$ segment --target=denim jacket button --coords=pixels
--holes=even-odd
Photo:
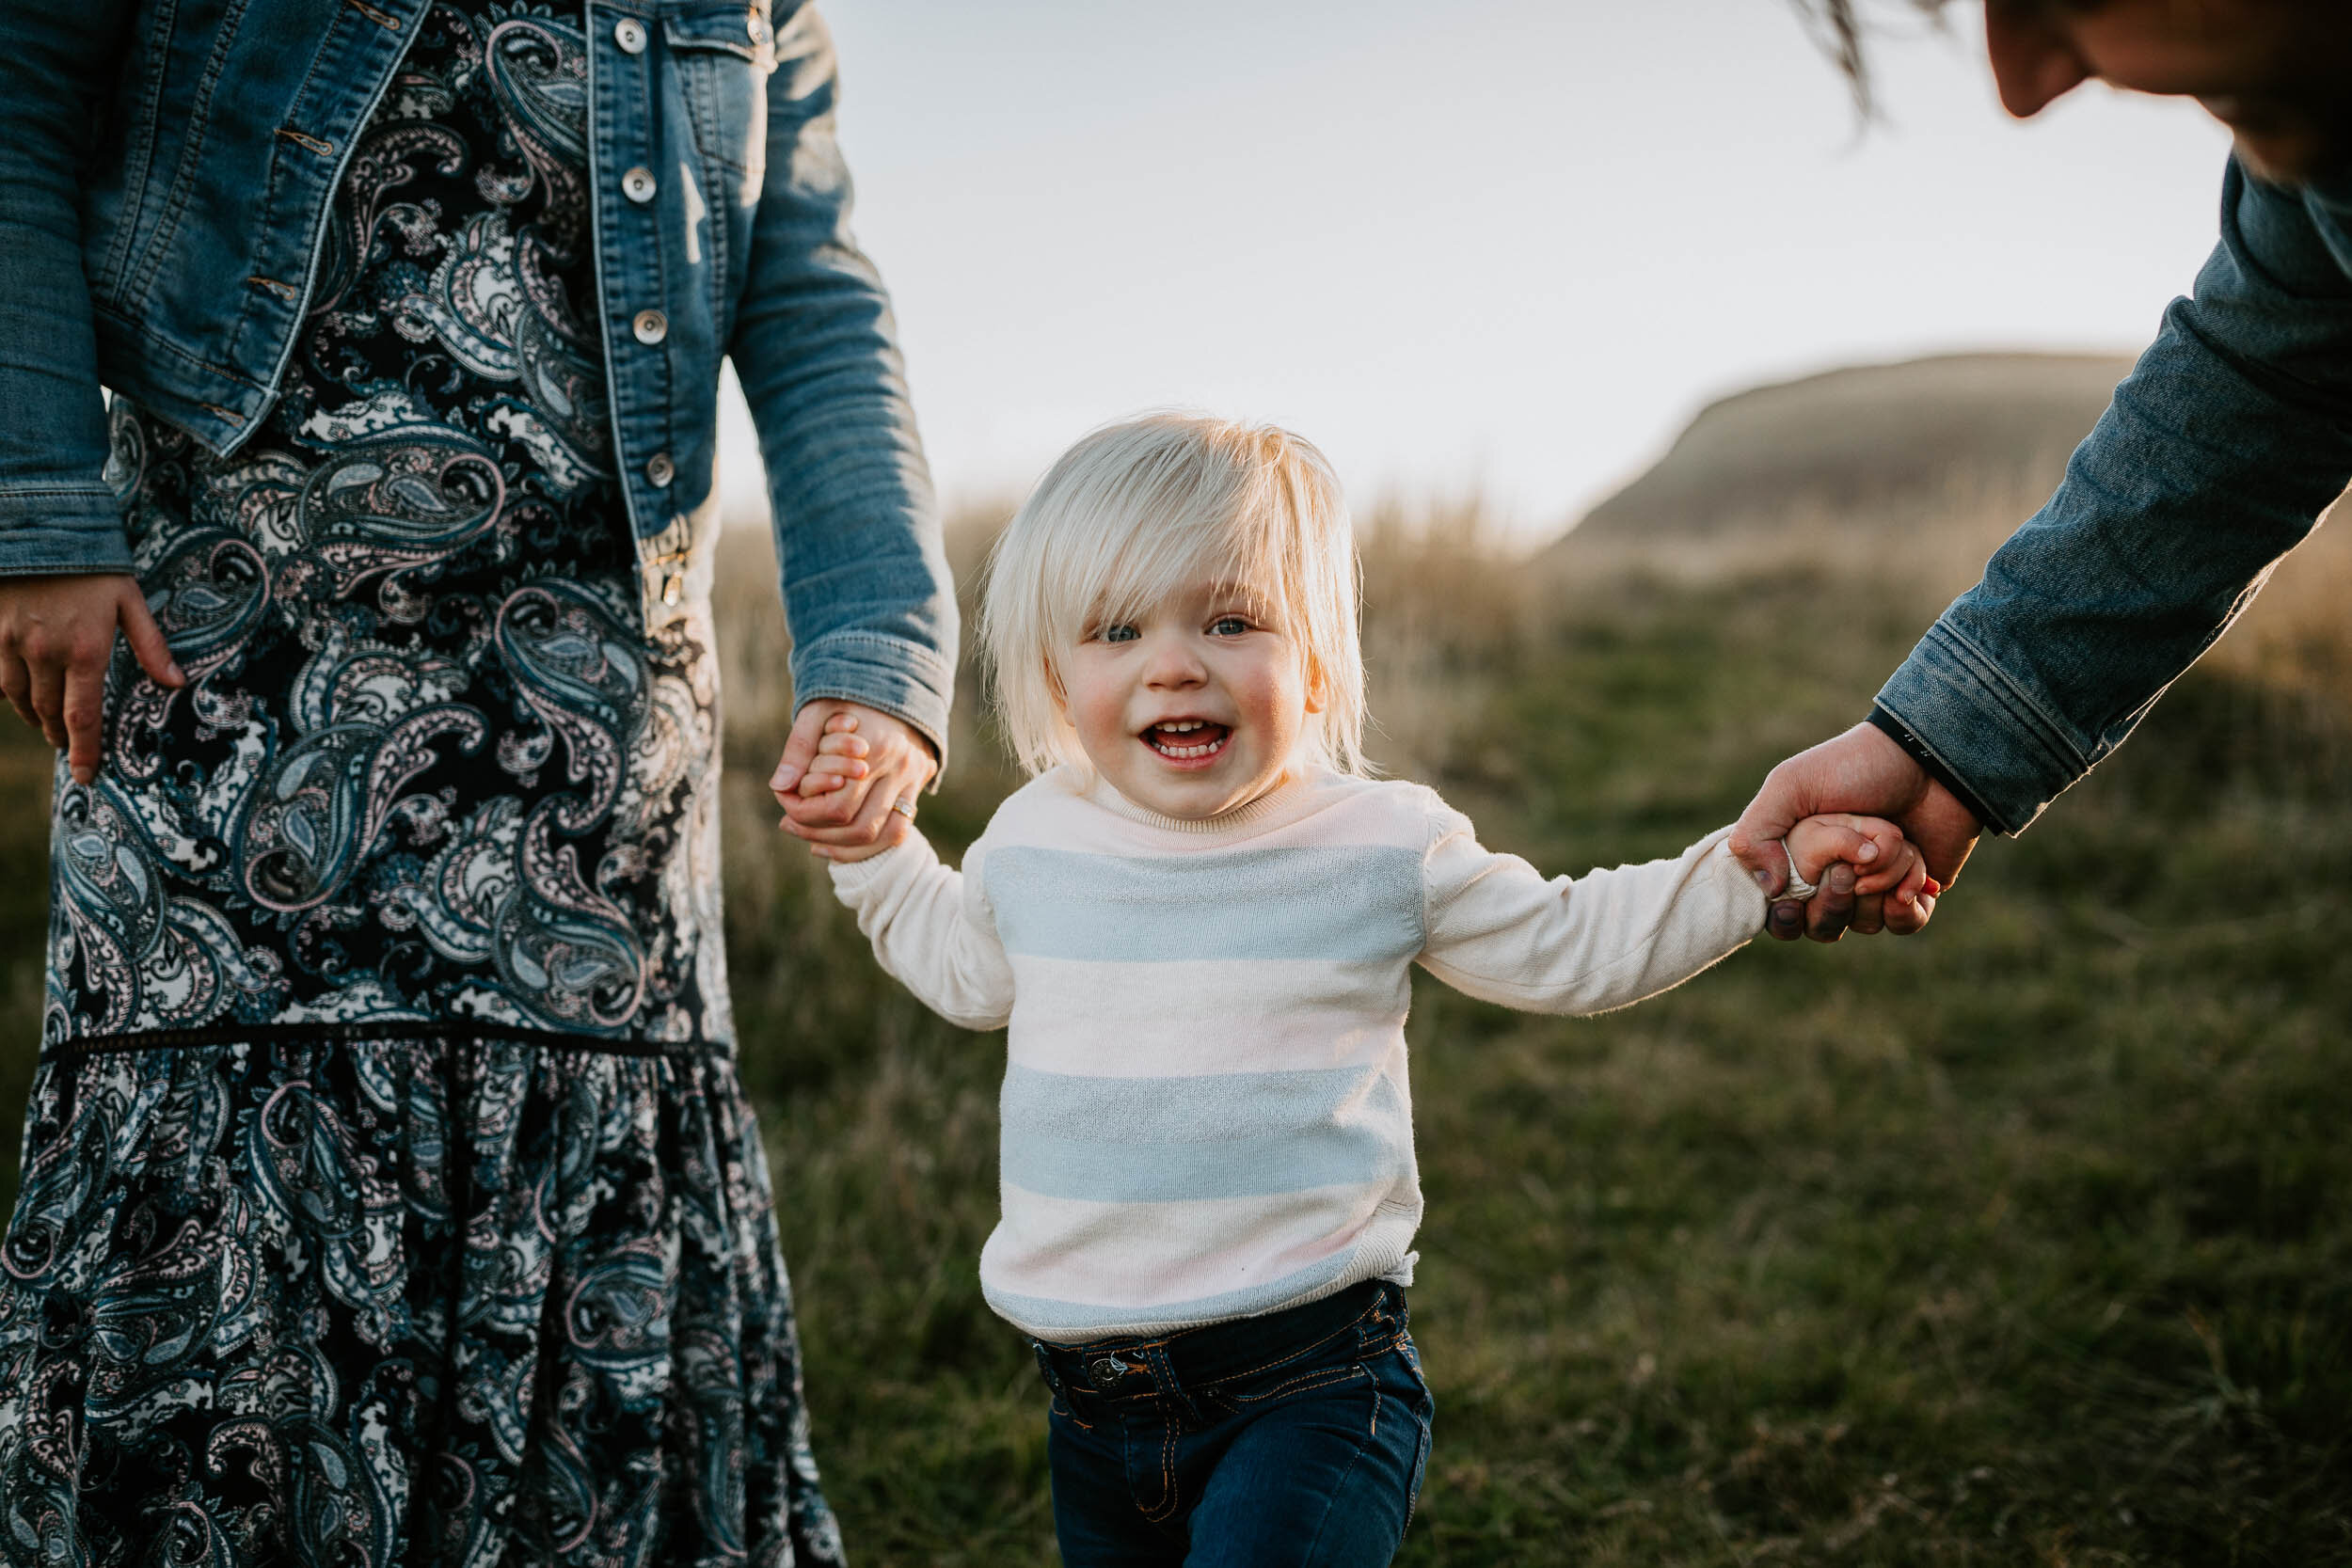
[[[1108,1356],[1093,1360],[1088,1367],[1089,1379],[1097,1389],[1106,1391],[1116,1385],[1123,1369]]]
[[[657,487],[666,487],[675,477],[675,466],[669,454],[662,452],[654,455],[646,464],[645,474],[648,483]]]
[[[633,203],[642,204],[652,200],[657,191],[657,181],[650,170],[641,166],[629,168],[622,178],[622,188],[625,196]]]
[[[633,335],[640,343],[649,346],[660,344],[667,335],[667,318],[660,310],[648,309],[638,312],[632,322]]]
[[[633,55],[643,53],[648,40],[645,26],[635,18],[624,18],[616,23],[613,35],[616,43],[624,53]]]

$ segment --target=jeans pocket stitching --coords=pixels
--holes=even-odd
[[[1163,1495],[1156,1509],[1144,1509],[1138,1503],[1138,1510],[1148,1523],[1159,1524],[1173,1516],[1179,1505],[1175,1462],[1178,1424],[1173,1412],[1164,1412],[1162,1451],[1161,1458]]]
[[[1404,1528],[1408,1530],[1417,1509],[1419,1494],[1426,1482],[1426,1470],[1433,1445],[1433,1433],[1429,1409],[1424,1406],[1418,1423],[1417,1453],[1408,1482],[1407,1500]]]
[[[1245,1408],[1270,1403],[1283,1399],[1348,1382],[1371,1380],[1369,1370],[1359,1363],[1352,1362],[1343,1367],[1323,1369],[1290,1379],[1261,1394],[1233,1393],[1228,1397],[1238,1406]]]

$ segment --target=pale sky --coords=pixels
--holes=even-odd
[[[1551,535],[1653,459],[1700,404],[1741,387],[1837,365],[1983,347],[2136,352],[2213,245],[2226,136],[2193,105],[2086,88],[2027,125],[2001,115],[1979,55],[1979,8],[1955,3],[1948,38],[1915,25],[1877,51],[1887,122],[1857,136],[1847,97],[1783,0],[828,0],[844,71],[843,142],[859,183],[856,229],[895,293],[920,422],[946,498],[1017,493],[1091,424],[1144,407],[1178,404],[1285,421],[1328,451],[1359,508],[1386,490],[1414,499],[1480,488],[1529,539]],[[738,409],[722,459],[730,494],[757,494],[747,423]]]

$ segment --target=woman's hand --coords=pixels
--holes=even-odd
[[[186,682],[134,578],[126,574],[78,574],[0,578],[0,691],[24,721],[41,730],[51,745],[67,752],[72,776],[82,785],[92,784],[101,764],[101,733],[104,677],[118,630],[124,636],[143,671],[161,686],[177,689]]]
[[[838,700],[820,700],[800,709],[771,788],[786,814],[781,829],[809,843],[813,852],[825,859],[860,859],[898,843],[909,827],[917,797],[938,769],[929,740],[902,721],[861,705]]]

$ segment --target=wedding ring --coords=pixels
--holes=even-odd
[[[893,802],[889,809],[903,816],[912,823],[915,817],[915,808],[913,802],[903,798]]]
[[[1781,896],[1782,899],[1803,902],[1811,899],[1820,890],[1819,885],[1805,880],[1797,870],[1792,854],[1785,839],[1780,841],[1788,865],[1788,885]]]

